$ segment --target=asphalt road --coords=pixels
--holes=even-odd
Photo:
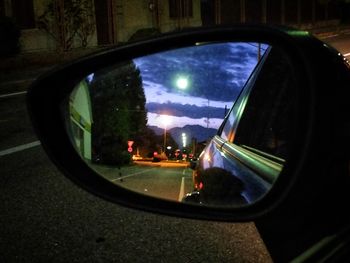
[[[193,191],[192,170],[189,168],[187,163],[181,163],[161,162],[157,163],[145,162],[136,162],[135,164],[128,166],[119,168],[111,166],[100,165],[94,164],[90,164],[93,169],[108,180],[122,187],[138,192],[142,194],[169,200],[178,202],[181,201],[185,194]]]
[[[253,224],[238,224],[207,222],[166,217],[123,208],[95,197],[81,190],[65,178],[49,161],[40,147],[36,147],[1,157],[0,162],[1,171],[0,184],[1,189],[0,200],[1,205],[0,228],[0,262],[201,262],[270,262],[263,245],[257,234]]]
[[[350,59],[350,33],[346,34],[338,35],[334,35],[323,39],[323,41],[332,46],[345,56],[349,61]]]
[[[175,218],[143,212],[121,207],[98,198],[80,189],[63,176],[53,165],[44,153],[33,132],[27,115],[24,96],[28,83],[43,70],[39,69],[26,74],[9,75],[1,79],[0,86],[0,235],[0,262],[265,262],[272,262],[255,228],[253,223],[224,223]],[[324,39],[349,58],[350,48],[350,35],[343,35]]]

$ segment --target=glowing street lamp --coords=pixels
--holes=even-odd
[[[185,133],[182,133],[182,139],[183,147],[185,148],[187,144],[187,138]]]
[[[176,81],[176,85],[179,89],[184,90],[188,87],[188,79],[184,77],[179,77]]]
[[[164,125],[164,140],[163,151],[165,154],[166,144],[166,131],[167,127],[171,122],[171,121],[168,115],[161,115],[161,121]]]
[[[177,78],[176,83],[177,88],[181,90],[185,90],[187,89],[189,85],[189,81],[187,77],[180,76],[182,77]],[[207,104],[208,102],[207,111],[207,119],[206,121],[207,125],[207,129],[209,128],[210,120],[209,113],[210,101],[208,96],[206,94]]]

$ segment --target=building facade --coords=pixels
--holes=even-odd
[[[206,25],[241,23],[264,23],[289,25],[305,29],[309,29],[317,25],[326,25],[330,23],[337,23],[346,16],[349,11],[349,0],[0,0],[0,16],[6,16],[13,17],[21,30],[21,51],[54,50],[60,47],[64,50],[80,47],[91,47],[123,43],[135,38],[146,36],[154,32],[168,32],[187,27]],[[79,15],[84,23],[80,25],[75,24],[69,11],[72,5],[78,4],[84,8]]]
[[[202,17],[204,25],[217,24],[248,23],[261,23],[276,24],[300,26],[311,25],[322,23],[327,23],[327,21],[340,20],[342,16],[342,10],[347,1],[327,0],[202,0],[202,11],[207,15]]]
[[[21,30],[21,51],[56,50],[60,44],[63,50],[85,46],[92,47],[99,45],[108,45],[126,42],[138,31],[148,29],[152,29],[161,32],[165,32],[175,30],[179,28],[202,25],[200,4],[200,0],[69,0],[0,0],[0,15],[5,16],[12,17]],[[78,3],[86,9],[80,14],[86,23],[78,26],[82,28],[79,33],[75,33],[73,39],[71,39],[72,28],[76,29],[76,25],[66,17],[70,16],[69,10],[72,10],[72,3]],[[85,45],[81,43],[85,40]]]

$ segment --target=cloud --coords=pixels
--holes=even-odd
[[[208,118],[206,117],[215,118],[219,118],[223,119],[225,115],[225,105],[226,107],[226,114],[229,107],[231,107],[232,103],[228,104],[223,104],[218,107],[212,107],[207,105],[209,104],[203,105],[196,105],[184,104],[168,102],[169,103],[161,103],[163,104],[155,103],[148,103],[146,106],[148,112],[151,113],[161,114],[165,114],[173,116],[182,117],[186,116],[190,118]],[[209,103],[210,106],[210,100]]]
[[[143,83],[147,104],[152,103],[164,104],[165,103],[176,103],[184,105],[185,104],[200,106],[207,106],[208,102],[207,98],[192,96],[185,94],[177,93],[173,93],[166,91],[162,85],[152,82],[143,81]],[[210,106],[219,108],[223,108],[227,105],[232,105],[236,98],[231,99],[233,100],[220,101],[210,100]]]
[[[139,58],[134,60],[135,64],[139,67],[144,82],[159,84],[166,92],[176,94],[182,92],[175,86],[176,79],[183,76],[188,78],[190,86],[187,92],[189,96],[203,97],[207,97],[212,100],[234,100],[239,93],[257,62],[257,47],[249,43],[217,43],[206,45],[177,49]]]
[[[187,125],[199,125],[206,128],[207,126],[207,118],[200,118],[196,119],[187,117],[167,116],[168,122],[166,126],[167,129],[171,129],[177,127],[181,128]],[[147,115],[148,119],[148,121],[147,125],[152,126],[156,126],[160,128],[165,128],[164,119],[164,115],[157,114],[155,113],[150,113],[150,111]],[[216,118],[210,118],[208,127],[210,128],[217,129],[219,128],[223,120],[224,119]]]
[[[154,125],[160,127],[164,126],[159,116],[166,113],[170,116],[172,127],[182,127],[188,124],[196,124],[206,127],[208,102],[210,107],[210,124],[218,128],[221,123],[223,118],[225,105],[230,108],[236,99],[257,63],[258,55],[258,45],[255,43],[211,43],[209,44],[177,49],[145,56],[134,60],[134,62],[140,70],[146,98],[146,106],[148,110],[149,125]],[[176,86],[176,81],[179,77],[188,79],[188,88],[181,90]],[[262,54],[268,46],[264,45],[260,47]]]

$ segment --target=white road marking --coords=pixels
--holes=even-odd
[[[11,148],[1,151],[0,152],[0,157],[3,156],[7,155],[21,151],[31,148],[35,147],[41,144],[40,141],[35,141],[33,142],[21,145]]]
[[[13,96],[22,95],[27,93],[27,91],[24,91],[20,92],[12,93],[0,95],[0,98],[4,98]]]
[[[182,177],[180,189],[178,200],[180,202],[181,202],[184,196],[185,190],[185,177]]]
[[[345,53],[347,54],[343,54],[344,57],[350,56],[350,53]]]
[[[154,167],[156,168],[153,168],[145,170],[131,174],[117,178],[110,180],[112,181],[116,181],[126,178],[136,175],[140,174],[145,173],[152,170],[156,169],[159,167]]]

